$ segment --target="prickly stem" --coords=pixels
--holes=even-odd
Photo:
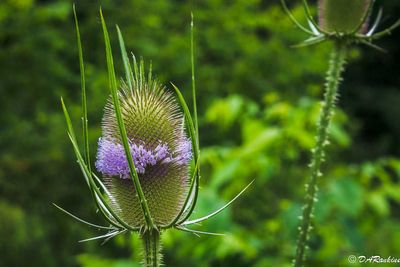
[[[310,178],[306,187],[306,191],[305,204],[303,208],[303,212],[301,218],[301,224],[299,228],[300,231],[297,243],[296,254],[294,262],[294,267],[302,267],[305,259],[305,253],[310,230],[311,230],[311,221],[318,188],[317,183],[318,177],[322,176],[321,169],[321,164],[324,160],[325,154],[325,148],[328,144],[329,126],[333,115],[333,111],[338,93],[338,88],[341,81],[342,80],[341,75],[344,69],[346,53],[346,46],[337,42],[333,49],[326,78],[324,100],[319,118],[316,139],[316,144],[314,149],[312,149],[312,157],[310,165]]]
[[[143,266],[146,267],[157,267],[161,266],[161,256],[160,252],[161,248],[160,241],[160,232],[156,229],[147,229],[141,236],[141,238],[143,242]]]

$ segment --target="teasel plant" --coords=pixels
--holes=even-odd
[[[82,107],[83,149],[79,147],[74,128],[68,110],[62,98],[61,102],[68,129],[68,135],[81,170],[97,209],[107,222],[104,226],[91,223],[76,216],[55,204],[56,207],[80,222],[95,228],[105,231],[102,235],[80,241],[102,240],[105,242],[118,235],[129,232],[138,232],[143,244],[143,267],[157,267],[162,265],[161,246],[161,234],[168,229],[174,229],[196,234],[222,235],[221,234],[190,229],[190,226],[203,222],[213,217],[225,209],[247,189],[251,183],[225,205],[206,216],[197,219],[189,220],[195,208],[199,193],[200,175],[200,155],[194,67],[193,14],[191,22],[191,54],[193,117],[180,90],[173,83],[174,92],[169,91],[152,76],[151,64],[146,75],[143,59],[137,62],[134,56],[128,58],[122,34],[118,26],[116,26],[125,74],[124,78],[118,83],[114,69],[114,62],[107,28],[101,8],[100,17],[104,38],[110,90],[110,97],[105,107],[102,123],[102,136],[99,140],[95,166],[99,174],[92,169],[89,147],[87,103],[83,54],[78,21],[75,6],[73,6],[81,77]]]
[[[369,26],[375,0],[318,0],[318,20],[314,19],[309,5],[307,0],[302,0],[302,4],[304,8],[308,25],[306,27],[298,21],[291,12],[286,4],[285,0],[281,0],[283,8],[292,22],[301,30],[310,36],[307,39],[294,47],[302,47],[316,45],[325,42],[331,42],[333,47],[331,53],[328,70],[326,74],[325,83],[325,91],[319,118],[317,125],[316,142],[311,154],[311,161],[309,165],[310,171],[310,176],[306,186],[306,192],[305,201],[300,218],[299,232],[293,266],[298,267],[303,266],[306,256],[307,244],[310,233],[315,202],[317,201],[318,181],[323,175],[321,171],[321,165],[325,161],[326,155],[325,149],[329,142],[329,127],[334,113],[334,109],[338,99],[338,89],[340,84],[343,80],[342,75],[344,71],[348,49],[353,45],[362,44],[380,51],[385,52],[386,51],[372,42],[393,33],[391,32],[400,26],[400,18],[388,28],[377,31],[382,17],[382,9],[379,10],[373,23]]]

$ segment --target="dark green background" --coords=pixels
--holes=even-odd
[[[254,184],[229,210],[195,229],[228,233],[225,237],[196,236],[171,230],[163,236],[166,266],[290,266],[297,234],[296,228],[304,194],[304,183],[308,174],[309,151],[314,143],[315,124],[318,116],[324,75],[331,46],[327,45],[298,49],[290,47],[307,37],[296,29],[283,13],[278,1],[244,0],[231,1],[209,0],[187,2],[158,0],[104,1],[76,1],[81,30],[87,75],[91,145],[94,159],[102,111],[108,92],[104,47],[98,12],[101,4],[109,27],[119,77],[124,76],[113,25],[118,24],[123,31],[128,49],[146,60],[152,60],[154,72],[163,83],[175,82],[190,98],[190,51],[189,34],[190,12],[195,14],[196,67],[203,175],[199,204],[193,217],[201,216],[225,203],[254,178]],[[71,1],[1,0],[0,8],[0,265],[9,267],[32,266],[54,266],[117,267],[140,266],[140,244],[136,235],[121,236],[101,246],[100,242],[78,243],[81,239],[102,234],[71,219],[54,208],[51,203],[56,203],[77,215],[93,222],[104,224],[93,203],[70,146],[60,105],[61,95],[68,104],[76,126],[80,123],[80,93],[79,70]],[[310,243],[309,266],[359,266],[347,262],[348,255],[375,255],[400,257],[400,30],[377,43],[389,51],[385,54],[363,47],[353,48],[340,90],[340,100],[331,129],[332,141],[320,184],[319,200],[315,214],[315,228]],[[377,1],[384,9],[383,28],[400,16],[400,2],[395,0]],[[295,15],[304,22],[304,15],[298,1],[292,1]]]

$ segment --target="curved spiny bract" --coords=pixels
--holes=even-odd
[[[155,80],[148,81],[134,82],[130,89],[124,83],[119,91],[122,115],[126,129],[132,156],[135,166],[147,203],[156,226],[162,228],[174,220],[182,208],[189,189],[190,177],[189,172],[191,156],[191,142],[186,135],[183,122],[183,115],[173,95]],[[123,220],[133,227],[145,227],[146,224],[136,191],[131,179],[116,121],[113,103],[110,99],[106,105],[102,125],[102,137],[99,141],[99,147],[97,157],[96,167],[103,175],[104,184],[110,192],[110,203],[112,207]]]

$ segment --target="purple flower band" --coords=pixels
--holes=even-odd
[[[153,166],[158,163],[165,163],[173,161],[177,162],[179,164],[183,164],[188,163],[192,156],[191,147],[191,143],[189,139],[184,139],[173,154],[170,151],[168,145],[160,142],[154,150],[147,150],[144,143],[139,145],[135,143],[130,143],[130,151],[138,174],[144,174],[147,166]],[[126,179],[130,177],[130,172],[123,145],[111,140],[103,138],[99,138],[98,147],[97,160],[95,164],[97,170],[105,175],[114,176],[118,176],[121,178]]]

